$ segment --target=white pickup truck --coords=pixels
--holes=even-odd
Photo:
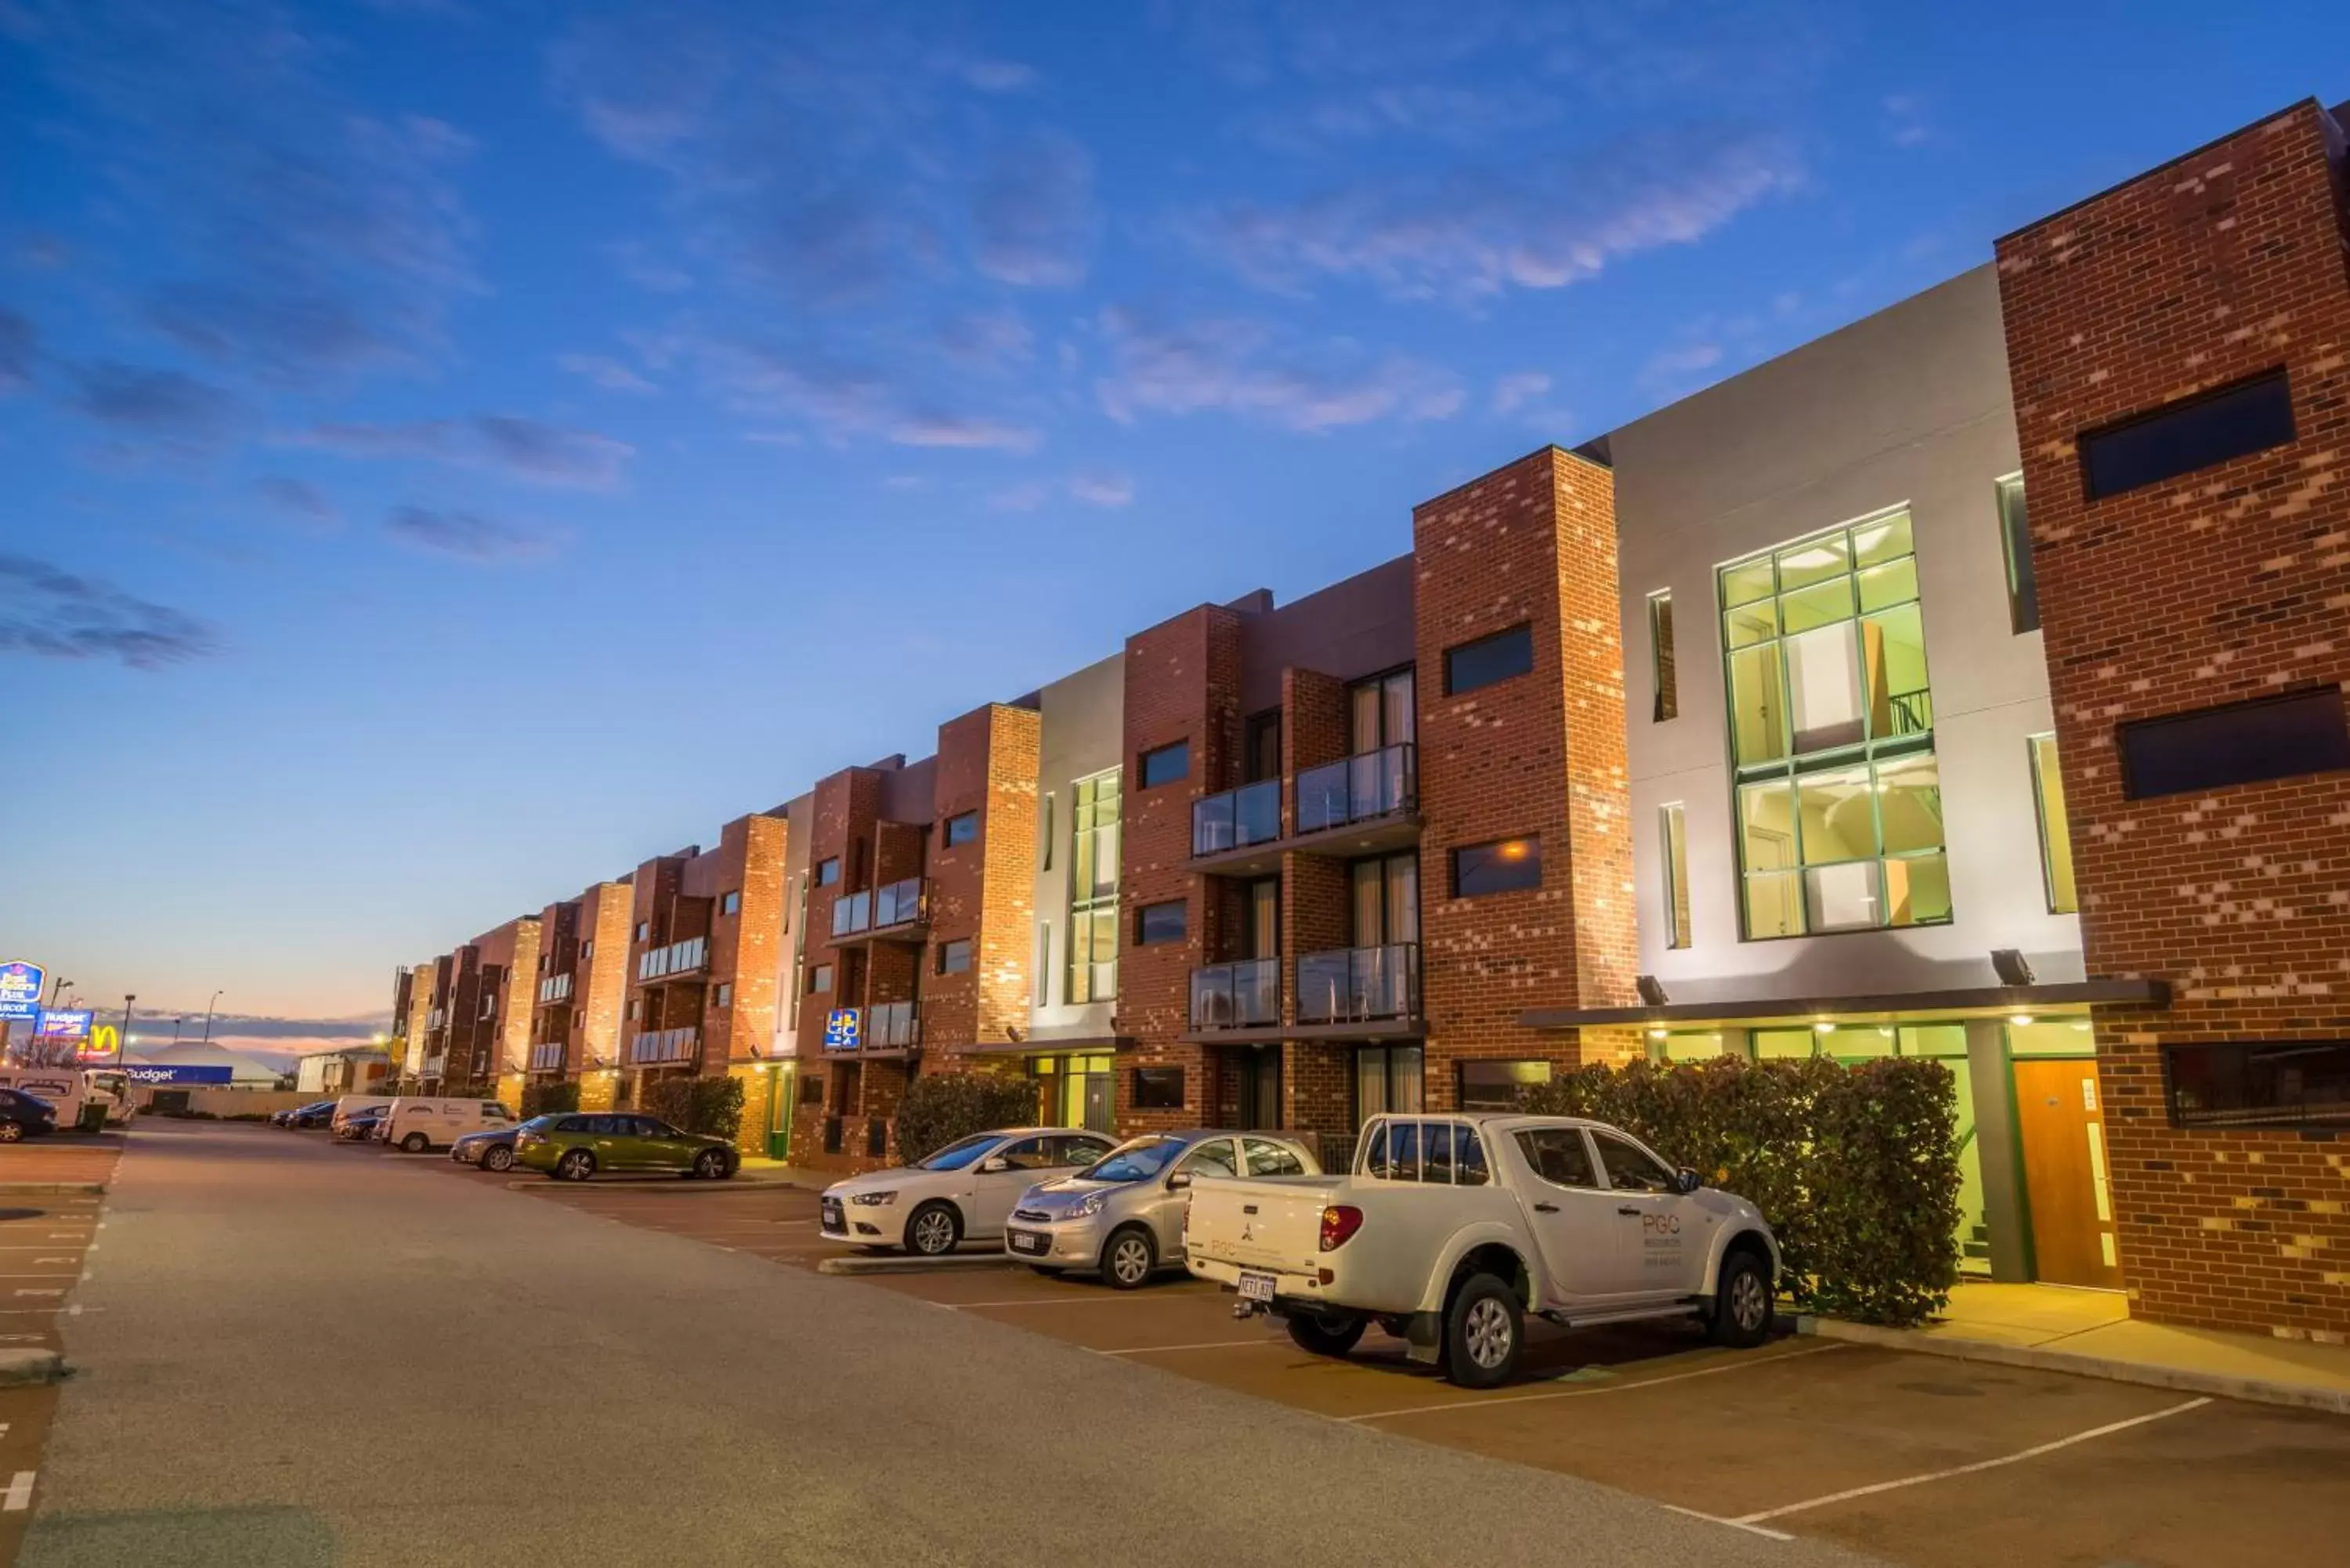
[[[1283,1319],[1298,1345],[1318,1355],[1345,1355],[1372,1323],[1408,1341],[1412,1359],[1440,1365],[1452,1383],[1480,1388],[1507,1381],[1517,1367],[1528,1313],[1570,1326],[1696,1315],[1721,1344],[1757,1345],[1769,1331],[1780,1256],[1771,1230],[1752,1202],[1702,1186],[1694,1171],[1676,1170],[1627,1134],[1596,1121],[1510,1113],[1378,1116],[1363,1129],[1348,1176],[1197,1179],[1184,1233],[1188,1270],[1239,1293],[1239,1314],[1266,1311]]]

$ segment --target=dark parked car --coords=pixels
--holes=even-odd
[[[16,1142],[28,1137],[44,1136],[56,1130],[56,1112],[53,1105],[15,1089],[0,1088],[0,1142]]]
[[[331,1116],[336,1101],[325,1100],[273,1113],[270,1119],[273,1125],[282,1127],[307,1127],[325,1125]]]
[[[359,1143],[369,1142],[389,1106],[380,1110],[349,1116],[333,1129],[334,1137],[339,1140]]]
[[[559,1118],[555,1116],[541,1116],[524,1122],[463,1135],[452,1145],[450,1158],[456,1163],[473,1165],[490,1172],[505,1172],[515,1165],[515,1139],[523,1132],[543,1132]]]

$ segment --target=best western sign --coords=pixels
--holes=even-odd
[[[26,961],[17,960],[0,964],[0,1020],[33,1020],[36,1015],[47,978],[43,967]]]

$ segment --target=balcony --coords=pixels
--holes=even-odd
[[[681,1063],[693,1060],[699,1054],[699,1025],[686,1025],[658,1031],[643,1031],[634,1035],[629,1044],[627,1060],[630,1065],[638,1066]]]
[[[707,965],[707,938],[698,937],[672,942],[666,946],[649,950],[639,956],[637,978],[641,983],[691,976],[705,971]]]
[[[1192,807],[1192,855],[1194,858],[1221,855],[1237,849],[1276,841],[1281,837],[1279,779],[1261,781],[1197,801]]]
[[[434,1007],[429,1011],[427,1017],[427,1030],[439,1030],[444,1028],[447,1023],[447,1012],[445,1007]]]
[[[545,978],[538,986],[537,1000],[543,1005],[568,1001],[573,994],[574,976],[570,971]]]
[[[565,1066],[566,1042],[559,1040],[536,1043],[532,1045],[528,1069],[535,1072],[559,1071]]]
[[[442,1076],[445,1064],[445,1053],[427,1055],[421,1061],[419,1075],[425,1078],[438,1078]]]
[[[1416,809],[1416,746],[1399,743],[1300,771],[1296,778],[1296,835],[1301,837],[1409,813]]]
[[[920,1022],[917,1003],[911,1000],[873,1005],[867,1010],[862,1048],[868,1054],[879,1051],[915,1049],[920,1044]]]
[[[1198,1033],[1279,1027],[1280,1020],[1280,960],[1266,958],[1222,964],[1191,971],[1190,995],[1190,1027]]]
[[[1408,849],[1418,843],[1416,746],[1399,743],[1297,771],[1293,786],[1294,820],[1288,836],[1280,834],[1278,781],[1265,781],[1198,802],[1194,807],[1191,869],[1231,877],[1260,877],[1278,874],[1282,854],[1295,852],[1348,857]]]
[[[1365,1024],[1416,1024],[1420,1017],[1419,945],[1391,944],[1302,954],[1297,962],[1295,1017],[1300,1026]]]
[[[922,940],[927,885],[922,877],[910,877],[874,889],[840,896],[834,904],[831,933],[835,945],[872,940],[906,940],[919,942]]]

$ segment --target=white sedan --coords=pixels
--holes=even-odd
[[[897,1248],[925,1256],[944,1255],[964,1241],[1001,1242],[1006,1220],[1023,1193],[1044,1180],[1090,1166],[1112,1150],[1113,1139],[1080,1128],[1024,1127],[983,1132],[959,1140],[910,1167],[876,1172],[836,1183],[821,1195],[821,1233],[828,1240],[873,1250]]]

